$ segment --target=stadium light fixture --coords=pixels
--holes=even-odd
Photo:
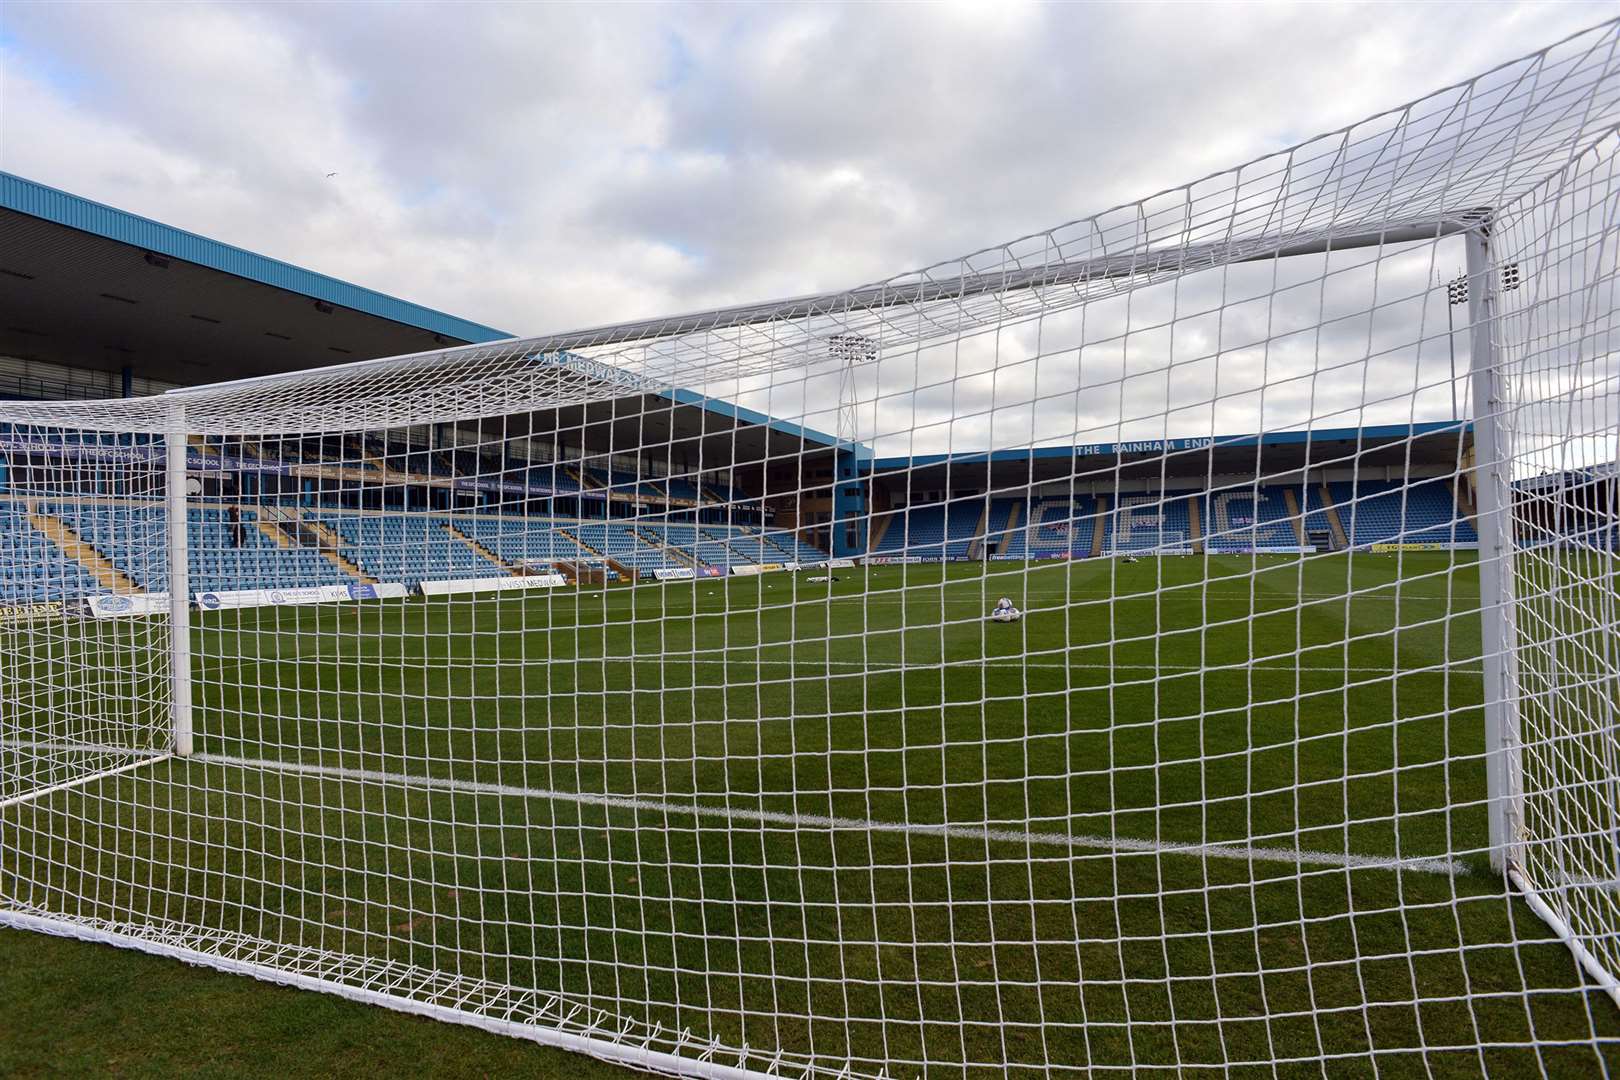
[[[1461,420],[1458,407],[1456,379],[1455,329],[1452,308],[1468,302],[1468,282],[1465,274],[1459,274],[1447,283],[1448,346],[1450,355],[1450,374],[1451,414],[1454,421]]]

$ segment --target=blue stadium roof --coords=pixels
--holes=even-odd
[[[301,369],[511,338],[512,333],[394,297],[0,171],[0,271],[11,285],[0,296],[0,353],[106,370],[129,367],[142,377],[187,385],[269,376]],[[759,425],[823,446],[835,445],[834,436],[690,391],[679,390],[665,396],[738,422]]]
[[[0,172],[0,207],[164,256],[170,257],[384,319],[427,330],[461,342],[476,343],[512,337],[510,333],[458,317],[174,227],[5,172]]]

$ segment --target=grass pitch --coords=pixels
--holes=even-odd
[[[416,995],[577,1026],[610,1016],[666,1043],[671,1033],[785,1054],[903,1075],[1039,1075],[1064,1070],[1360,1076],[1374,1060],[1381,1075],[1582,1074],[1619,1063],[1620,1019],[1606,997],[1586,992],[1570,955],[1488,869],[1476,575],[1471,558],[1412,552],[1397,557],[1176,557],[1038,564],[911,565],[749,578],[482,598],[205,613],[195,631],[198,752],[4,810],[3,902],[108,922],[210,927],[212,949],[268,948],[284,964],[342,980],[341,956],[366,958],[361,978],[414,986]],[[39,663],[87,671],[87,650],[113,655],[143,630],[131,621],[49,641]],[[1008,627],[983,619],[1003,594],[1028,613]]]

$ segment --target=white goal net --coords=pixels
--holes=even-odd
[[[1615,553],[1620,420],[1614,341],[1620,208],[1620,30],[1614,22],[1365,122],[1174,190],[924,270],[842,292],[105,402],[0,402],[0,925],[95,939],[566,1047],[632,1067],[701,1076],[1588,1075],[1620,1064],[1620,760]],[[1004,597],[1023,618],[986,619]]]

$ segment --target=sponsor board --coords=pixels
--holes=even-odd
[[[782,571],[791,567],[782,563],[765,563],[763,564],[734,564],[730,567],[732,575],[751,576],[769,572]]]
[[[705,566],[698,571],[699,576],[712,578],[724,576],[725,572],[723,567]]]
[[[89,598],[88,605],[91,614],[99,619],[142,616],[156,614],[167,614],[170,610],[170,601],[167,593],[152,594],[99,596]]]
[[[1312,545],[1263,545],[1226,548],[1209,551],[1214,555],[1239,554],[1308,554],[1315,553],[1318,549]]]
[[[22,623],[39,619],[58,618],[65,615],[65,609],[62,601],[49,601],[32,603],[0,605],[0,624]]]
[[[357,600],[384,599],[398,599],[407,597],[409,593],[407,586],[402,583],[374,583],[372,584],[357,584],[346,586],[350,599]]]
[[[559,587],[568,584],[563,575],[555,573],[520,576],[488,577],[421,582],[419,588],[424,595],[456,595],[489,592],[500,592]]]
[[[652,570],[652,576],[658,581],[670,581],[693,580],[697,575],[692,567],[681,567],[677,568],[658,569]]]
[[[196,604],[206,610],[213,610],[277,606],[297,606],[362,599],[403,598],[409,594],[404,584],[393,584],[341,585],[268,589],[207,591],[195,594]]]
[[[1372,543],[1371,550],[1375,553],[1392,553],[1406,551],[1447,551],[1478,550],[1479,543],[1415,542]]]
[[[921,556],[909,555],[905,556],[868,556],[864,560],[867,565],[917,564],[927,561],[939,561],[937,560],[928,560]]]
[[[0,452],[11,454],[31,454],[61,457],[72,460],[119,464],[162,463],[167,450],[161,445],[150,444],[134,445],[112,445],[92,443],[60,441],[44,437],[9,436],[0,439]]]
[[[856,564],[853,559],[845,558],[837,558],[826,561],[825,566],[830,569],[850,569],[854,568]]]

